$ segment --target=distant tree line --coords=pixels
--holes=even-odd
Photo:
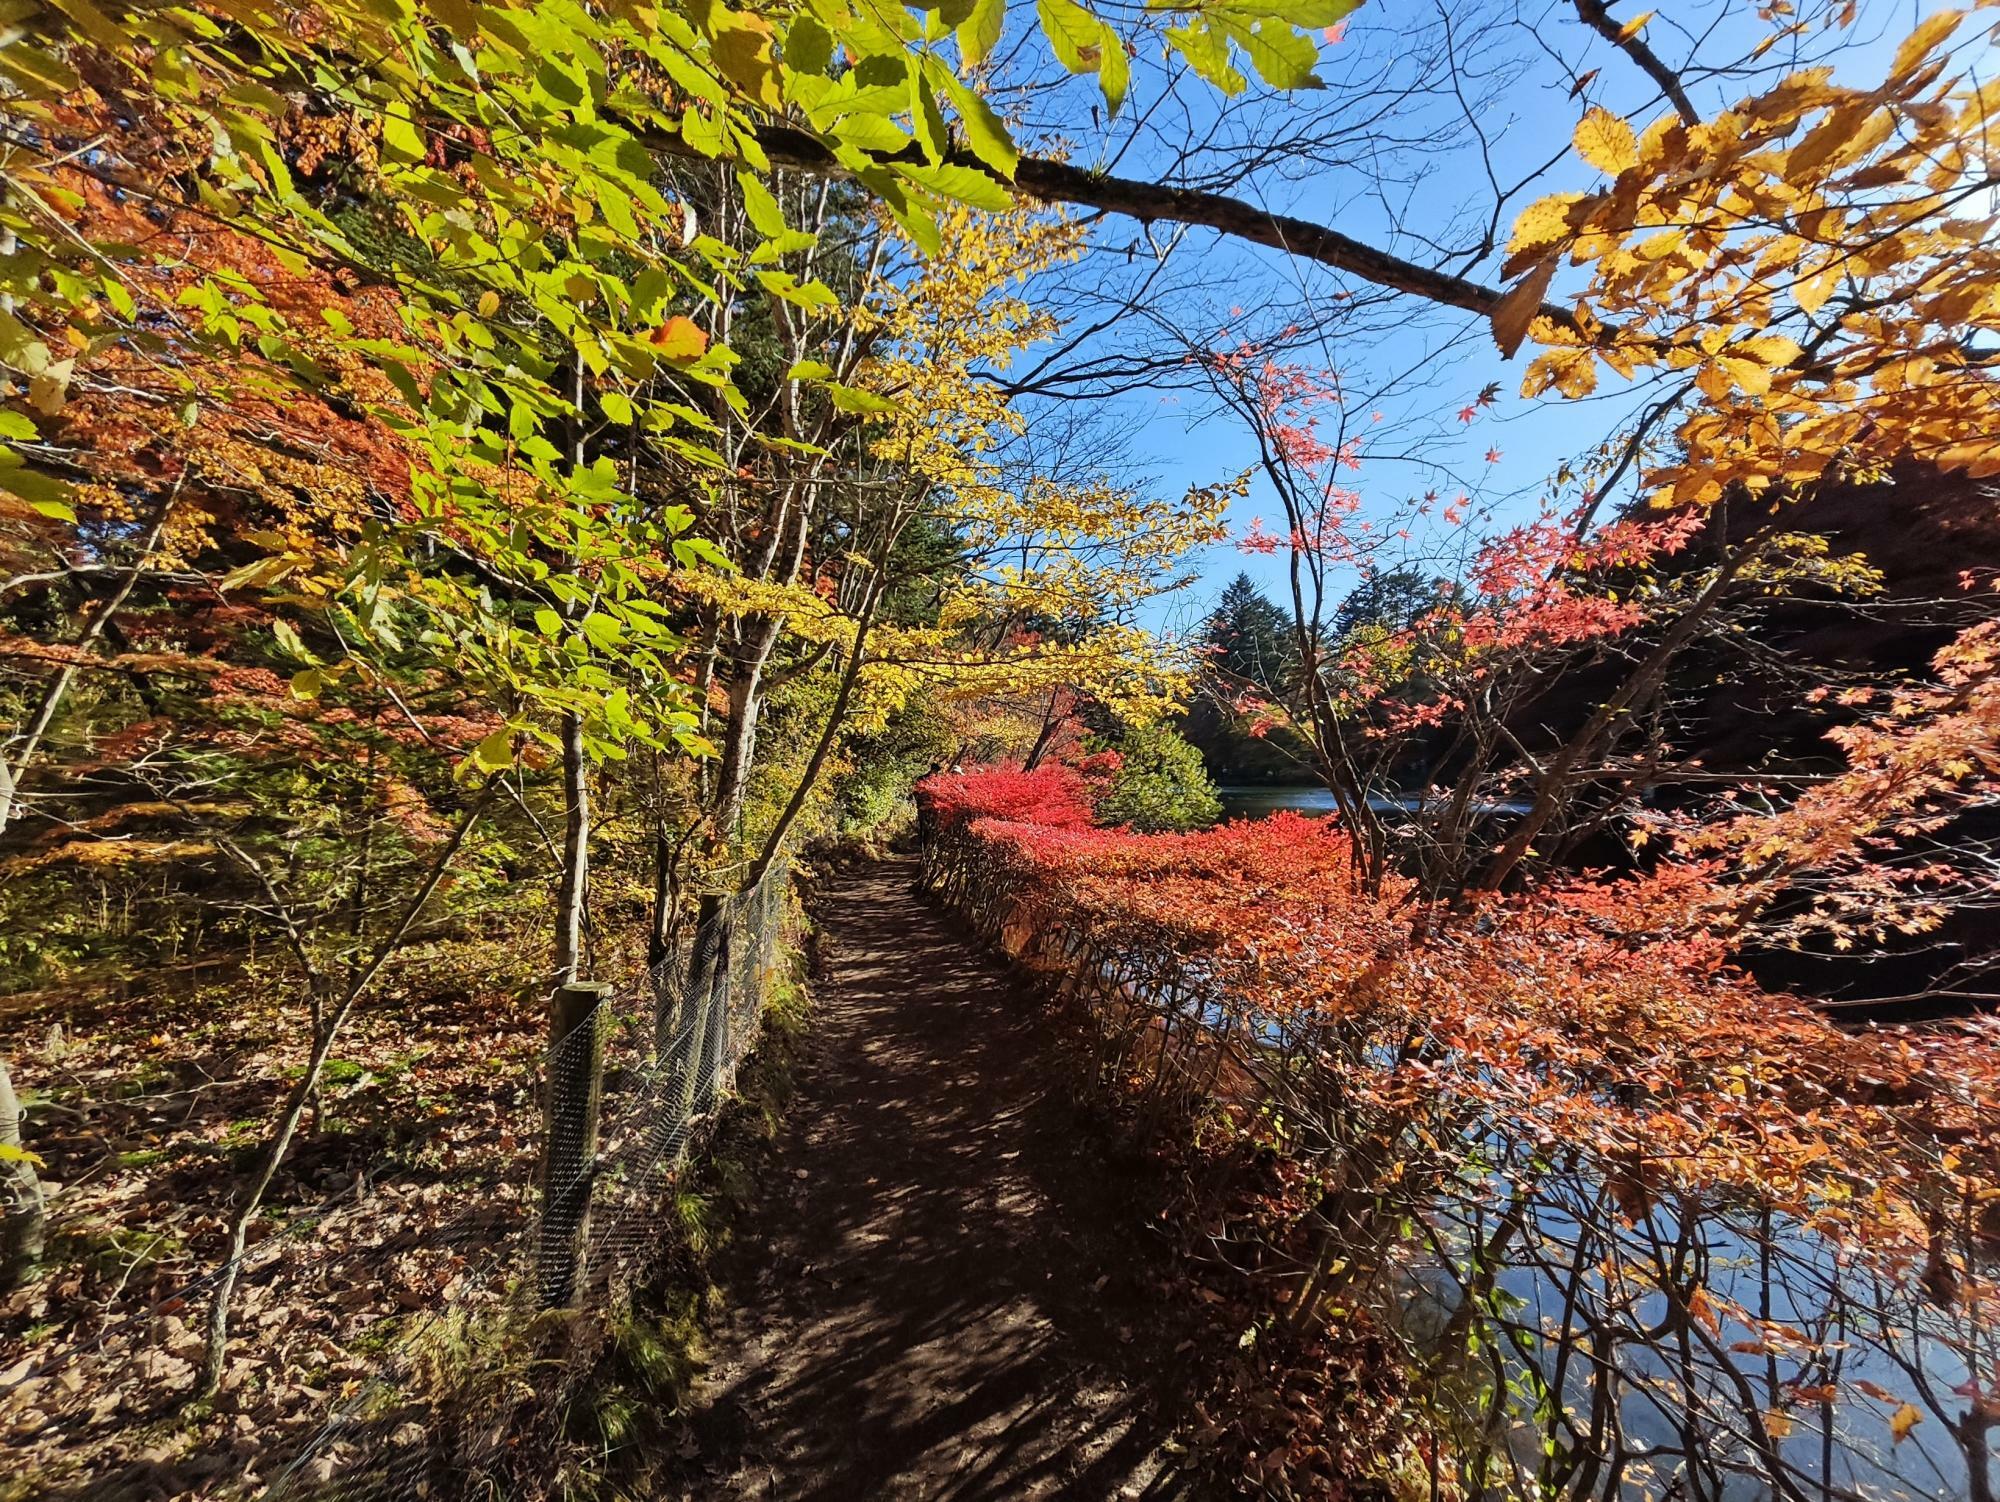
[[[1295,697],[1300,686],[1300,634],[1292,612],[1260,589],[1246,571],[1236,574],[1204,621],[1197,640],[1203,664],[1199,690],[1181,720],[1181,732],[1199,751],[1210,776],[1220,783],[1311,783],[1317,780],[1306,745],[1271,707]],[[1322,635],[1326,647],[1383,638],[1412,630],[1426,614],[1458,592],[1452,582],[1410,564],[1366,571],[1340,603]],[[1400,781],[1421,782],[1429,759],[1427,738],[1409,736],[1398,774]],[[1339,661],[1340,652],[1316,651],[1322,662]]]

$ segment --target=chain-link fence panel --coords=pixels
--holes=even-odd
[[[540,1159],[521,1166],[527,1188],[498,1219],[474,1207],[445,1229],[405,1248],[404,1256],[450,1258],[455,1293],[405,1319],[382,1349],[380,1372],[340,1403],[324,1426],[273,1474],[265,1496],[275,1502],[386,1502],[477,1494],[482,1483],[530,1464],[515,1452],[524,1431],[575,1391],[601,1357],[607,1319],[625,1307],[675,1237],[665,1213],[678,1169],[734,1085],[737,1069],[754,1044],[782,962],[791,887],[789,871],[776,868],[749,892],[703,902],[687,943],[648,972],[648,995],[624,998],[587,985],[567,988],[555,997],[545,1079]]]

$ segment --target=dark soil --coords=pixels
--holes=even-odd
[[[912,891],[913,862],[894,860],[833,877],[819,906],[826,969],[793,1105],[764,1191],[738,1224],[717,1272],[730,1308],[696,1399],[684,1470],[664,1496],[854,1502],[882,1499],[1190,1499],[1200,1493],[1169,1440],[1183,1331],[1159,1291],[1168,1248],[1145,1224],[1144,1167],[1109,1164],[1100,1136],[1069,1102],[1064,1062],[1040,1007],[990,958],[959,936]]]

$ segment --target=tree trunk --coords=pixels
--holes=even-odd
[[[730,687],[730,708],[711,813],[709,856],[712,865],[720,864],[738,831],[754,751],[762,701],[760,655]],[[728,897],[720,892],[704,892],[699,900],[694,937],[680,1007],[696,1019],[695,1053],[699,1054],[703,1034],[701,1021],[715,980],[717,959],[727,919]],[[663,1042],[667,1027],[663,1015],[658,1027]],[[691,1079],[699,1058],[690,1058]]]
[[[648,971],[656,971],[669,958],[673,899],[673,873],[674,847],[663,828],[654,833],[654,884],[647,954]]]
[[[0,1292],[16,1286],[41,1258],[46,1236],[46,1204],[34,1163],[13,1155],[24,1151],[20,1129],[24,1119],[5,1059],[0,1057],[0,1148],[12,1150],[0,1156]]]
[[[1038,736],[1024,762],[1023,770],[1031,772],[1037,769],[1052,742],[1063,717],[1056,712],[1058,700],[1063,690],[1059,688],[1052,692],[1044,713]]]
[[[747,786],[754,759],[763,699],[761,662],[754,662],[729,686],[730,710],[724,738],[712,808],[713,839],[718,847],[725,846],[737,835]]]
[[[589,846],[589,793],[581,717],[567,712],[561,717],[560,736],[562,745],[565,822],[562,862],[557,891],[552,990],[580,980],[584,946],[584,932]]]

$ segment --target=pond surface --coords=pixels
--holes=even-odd
[[[1221,785],[1216,790],[1225,818],[1260,818],[1279,811],[1294,810],[1311,815],[1332,815],[1337,809],[1331,793],[1322,786],[1272,785]]]
[[[1276,812],[1290,810],[1310,815],[1329,816],[1337,813],[1337,804],[1331,792],[1319,785],[1254,784],[1250,785],[1220,785],[1216,790],[1225,818],[1261,818]],[[1421,805],[1416,797],[1374,797],[1369,800],[1370,807],[1379,813],[1412,812]],[[1497,801],[1481,805],[1481,811],[1488,813],[1525,813],[1528,804]]]
[[[1962,1441],[1950,1431],[1975,1383],[1969,1353],[1993,1353],[1993,1333],[1975,1311],[1940,1307],[1875,1282],[1865,1265],[1780,1216],[1763,1222],[1719,1205],[1689,1224],[1653,1209],[1636,1223],[1591,1224],[1570,1209],[1591,1204],[1595,1186],[1587,1179],[1547,1198],[1496,1271],[1502,1321],[1527,1338],[1503,1363],[1511,1389],[1532,1362],[1536,1386],[1559,1385],[1551,1400],[1573,1414],[1589,1414],[1599,1389],[1606,1391],[1624,1442],[1647,1459],[1626,1480],[1621,1496],[1751,1502],[1957,1502],[1978,1494],[1964,1443],[1983,1449],[2000,1431]],[[1719,1317],[1712,1349],[1683,1350],[1666,1337],[1665,1302],[1656,1294],[1614,1296],[1605,1275],[1586,1270],[1622,1241],[1620,1266],[1641,1271],[1666,1250],[1690,1257],[1712,1299],[1816,1339],[1770,1345],[1740,1318]],[[1457,1278],[1421,1260],[1387,1282],[1392,1296],[1376,1315],[1442,1371],[1456,1365],[1462,1352],[1428,1347],[1463,1298]],[[1331,817],[1338,807],[1324,786],[1266,785],[1218,786],[1225,818],[1262,818],[1284,810]],[[1524,1475],[1531,1478],[1561,1422],[1517,1399],[1500,1432]],[[1606,1367],[1578,1357],[1608,1328],[1620,1334]],[[1484,1355],[1466,1358],[1467,1391],[1478,1391],[1488,1375]],[[1378,813],[1412,812],[1419,799],[1371,799]],[[1891,1420],[1906,1398],[1919,1422],[1899,1432]],[[1525,804],[1495,801],[1481,809],[1492,816],[1524,812]],[[1837,1386],[1837,1400],[1823,1404],[1798,1396]],[[1783,1481],[1774,1485],[1764,1447],[1775,1453]]]

